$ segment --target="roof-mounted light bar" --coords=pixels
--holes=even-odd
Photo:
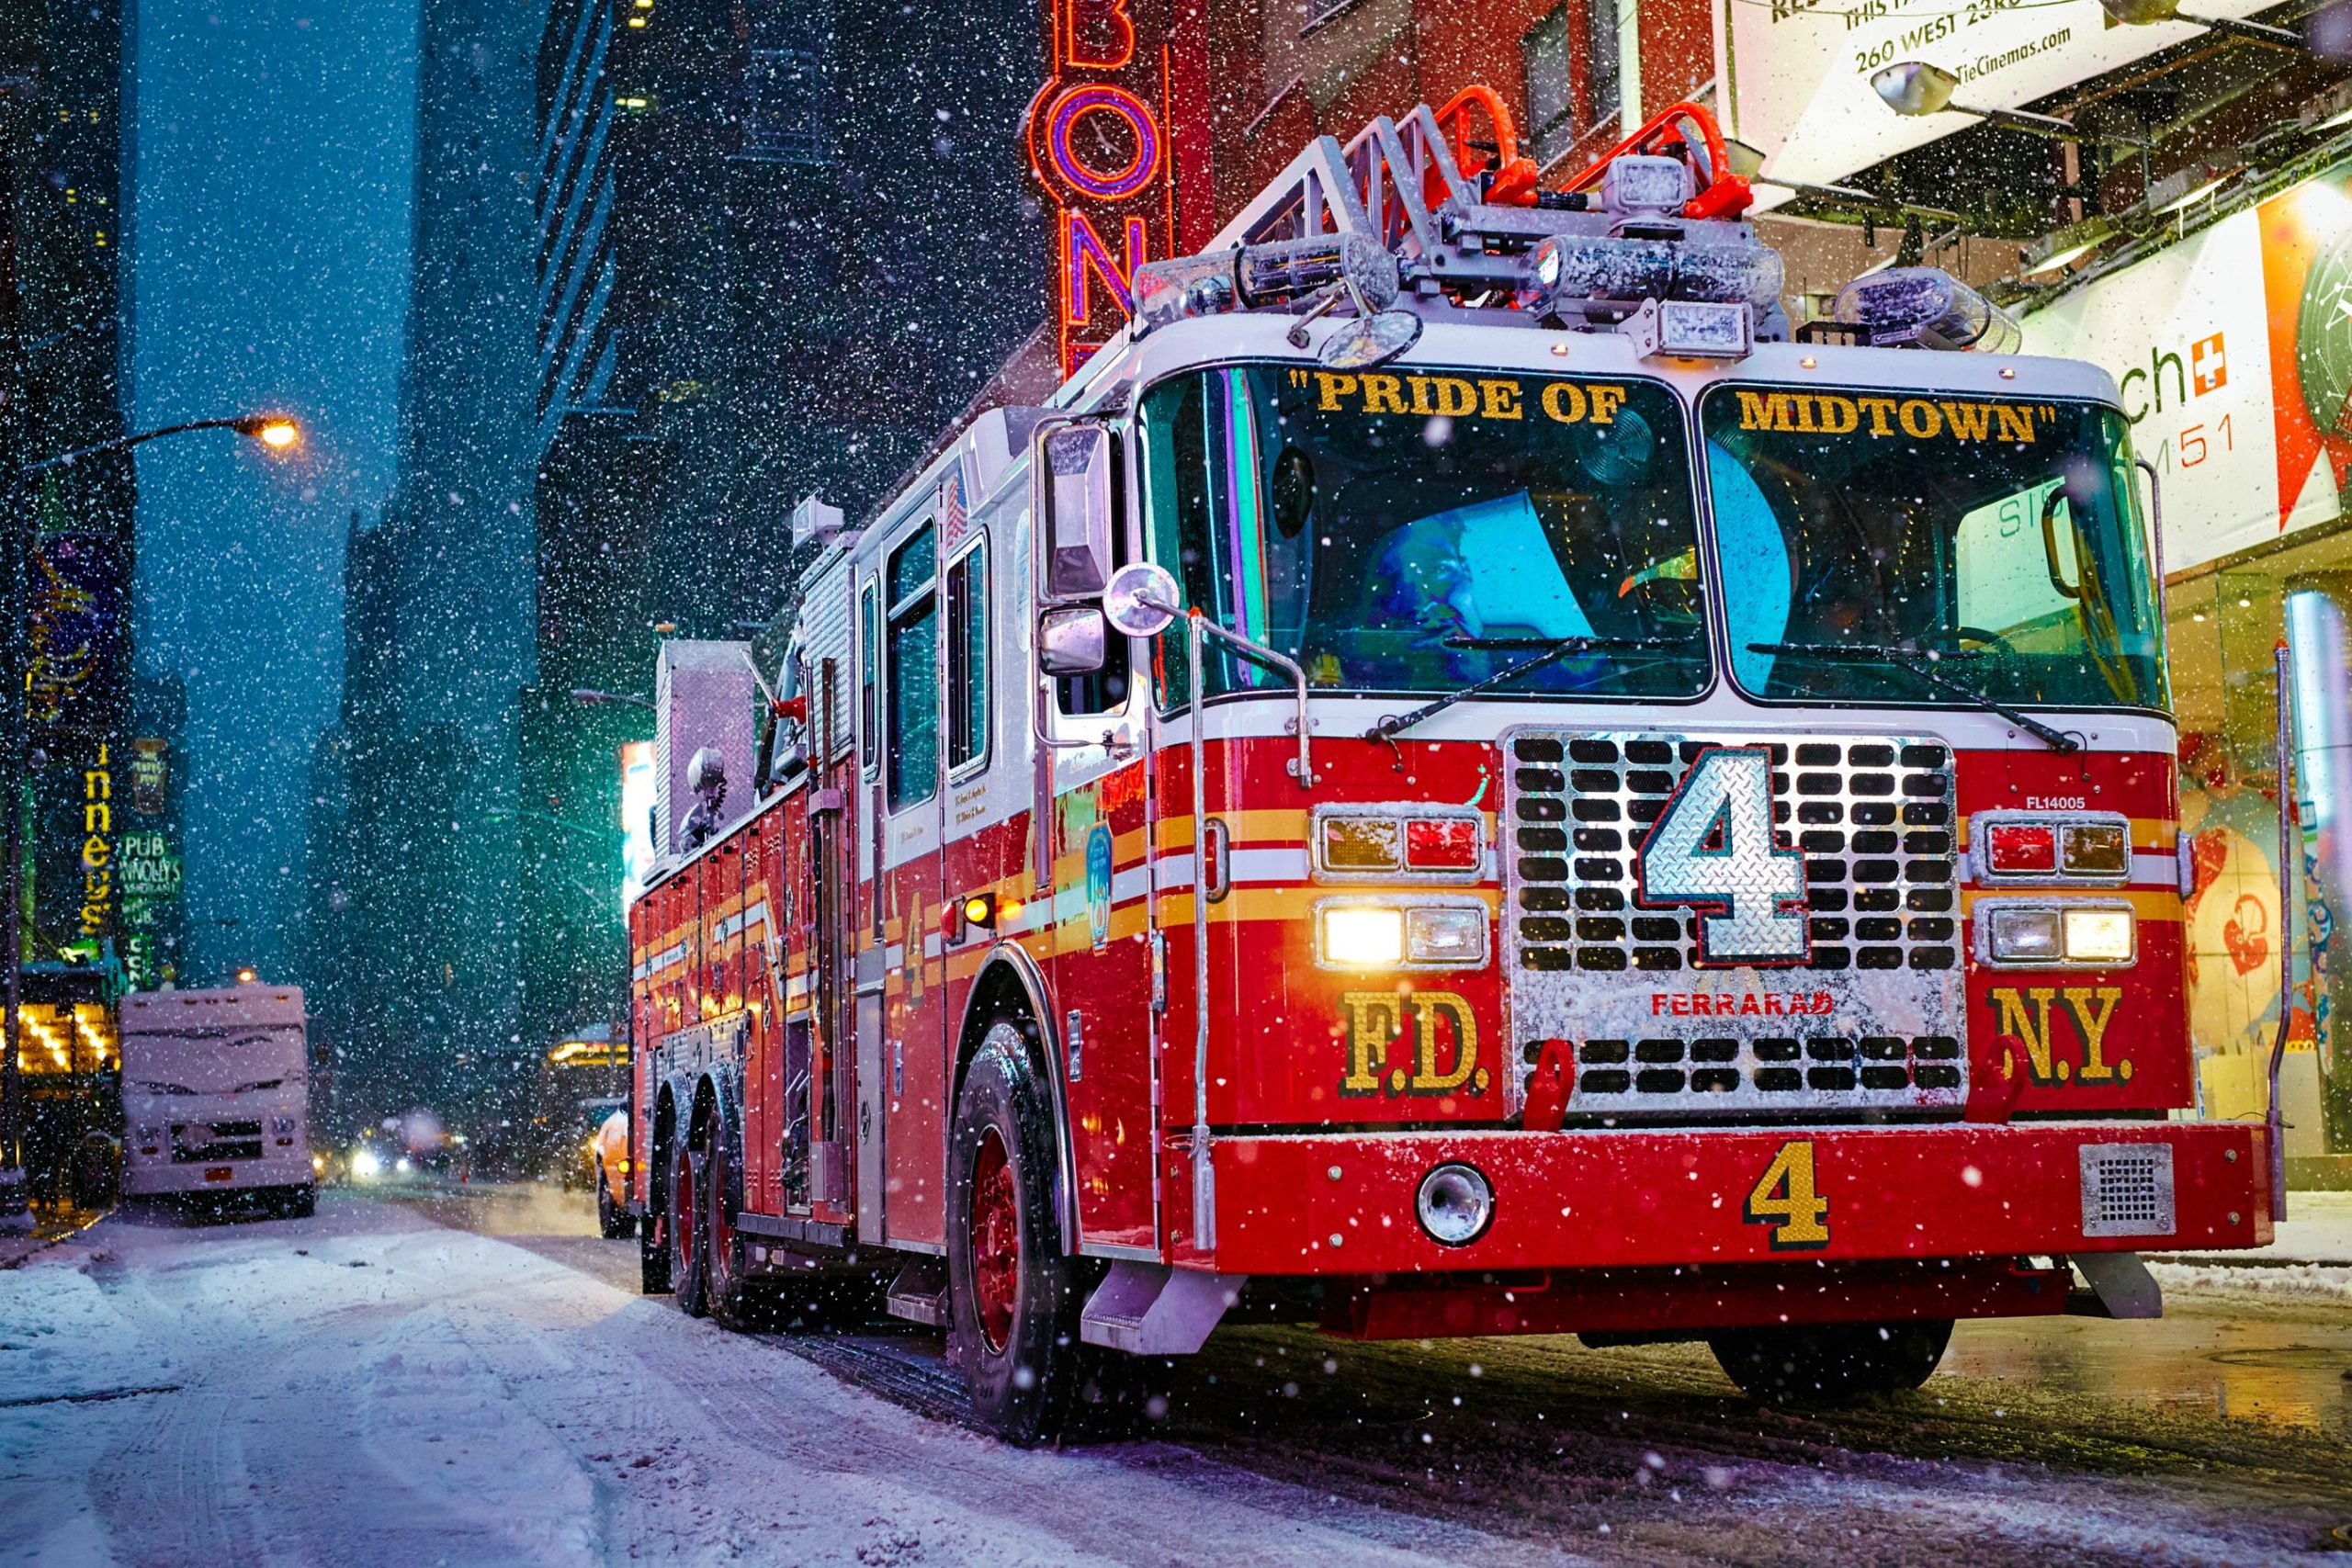
[[[2021,329],[2014,319],[1971,287],[1936,267],[1896,267],[1855,279],[1840,290],[1835,304],[1836,323],[1858,329],[1872,345],[1982,350],[1990,353],[2012,353],[2022,342]]]

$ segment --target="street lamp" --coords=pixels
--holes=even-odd
[[[2018,130],[2066,141],[2094,141],[2145,150],[2148,144],[2144,140],[2118,133],[2088,131],[2069,120],[2022,110],[1973,107],[1952,101],[1961,81],[1953,73],[1926,62],[1907,61],[1885,66],[1871,75],[1871,85],[1891,110],[1906,118],[1922,118],[1942,112],[1957,112]]]
[[[22,1091],[20,1066],[22,923],[23,802],[29,722],[25,702],[29,651],[26,637],[12,634],[25,624],[25,573],[32,545],[31,514],[20,495],[40,475],[94,457],[127,451],[164,436],[216,429],[232,430],[281,455],[300,445],[302,429],[292,417],[277,412],[254,413],[183,422],[115,437],[30,463],[0,479],[0,534],[6,534],[5,581],[0,581],[0,622],[13,632],[0,641],[0,700],[7,709],[5,735],[0,735],[0,812],[6,819],[0,840],[0,866],[5,866],[6,885],[0,891],[0,965],[6,966],[5,1001],[0,1003],[0,1225],[15,1221],[26,1192],[21,1165]],[[0,310],[6,310],[12,333],[17,310],[13,273],[0,276]]]

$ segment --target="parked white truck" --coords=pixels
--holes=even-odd
[[[249,983],[224,988],[130,993],[122,999],[119,1021],[125,1135],[122,1190],[127,1197],[238,1193],[262,1198],[282,1213],[306,1216],[315,1206],[315,1175],[307,1127],[308,1067],[305,998],[298,987]]]

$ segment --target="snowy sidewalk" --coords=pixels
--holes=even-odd
[[[1508,1564],[1570,1561],[1539,1545],[1325,1495],[1154,1443],[1058,1453],[1017,1451],[852,1388],[809,1363],[492,1238],[441,1228],[408,1212],[338,1192],[311,1220],[199,1227],[119,1216],[0,1277],[0,1562],[40,1563],[569,1563],[628,1560],[876,1565],[949,1563]]]

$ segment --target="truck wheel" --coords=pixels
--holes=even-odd
[[[297,1219],[311,1217],[315,1213],[316,1193],[314,1186],[306,1185],[288,1189],[280,1208],[282,1217]]]
[[[1727,1376],[1748,1396],[1770,1404],[1838,1405],[1871,1395],[1916,1390],[1932,1374],[1949,1343],[1953,1319],[1879,1323],[1795,1325],[1723,1331],[1709,1337],[1710,1347]]]
[[[705,1159],[683,1142],[674,1145],[671,1155],[667,1213],[664,1219],[669,1270],[677,1306],[690,1316],[700,1317],[707,1314],[707,1281],[699,1234],[702,1229],[698,1208]]]
[[[741,1331],[753,1327],[739,1235],[727,1200],[728,1179],[726,1144],[723,1133],[714,1126],[705,1157],[702,1240],[703,1273],[707,1309],[716,1322],[729,1330]]]
[[[667,1242],[660,1233],[655,1215],[649,1212],[638,1228],[640,1265],[640,1291],[642,1294],[668,1293],[672,1288],[671,1263]]]
[[[1058,1244],[1051,1200],[1055,1136],[1047,1100],[1016,1026],[1001,1021],[993,1024],[967,1073],[958,1099],[950,1150],[948,1203],[951,1355],[965,1376],[978,1419],[1005,1439],[1028,1447],[1059,1436],[1080,1374],[1079,1319],[1080,1294],[1077,1260],[1064,1256]]]
[[[623,1239],[634,1235],[636,1227],[635,1217],[614,1199],[605,1179],[600,1170],[596,1183],[596,1201],[600,1235],[605,1239]]]

